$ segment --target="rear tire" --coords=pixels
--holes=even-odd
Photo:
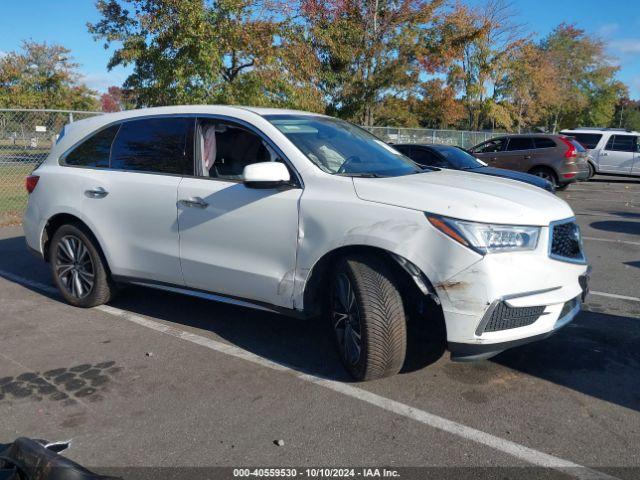
[[[587,162],[589,170],[589,177],[588,175],[587,181],[588,181],[595,176],[595,169],[593,165],[591,163]]]
[[[529,173],[544,179],[550,182],[557,190],[562,190],[563,186],[559,185],[558,178],[554,171],[548,168],[542,167],[537,167],[532,169],[527,173]]]
[[[403,302],[391,269],[380,259],[370,255],[353,255],[341,259],[336,263],[331,279],[329,291],[329,316],[342,362],[351,375],[358,381],[373,380],[393,375],[399,372],[405,361],[407,343],[406,316]]]
[[[84,229],[72,224],[66,224],[57,229],[51,241],[50,252],[50,264],[54,283],[68,303],[74,306],[84,308],[94,307],[108,302],[115,293],[116,289],[109,275],[106,263],[95,241]]]

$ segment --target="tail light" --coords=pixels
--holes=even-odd
[[[36,175],[30,175],[26,177],[25,186],[28,193],[30,194],[34,191],[36,187],[40,177]]]
[[[577,157],[577,150],[575,146],[572,142],[567,139],[567,137],[561,136],[558,138],[567,146],[567,150],[564,155],[565,158],[573,158]]]

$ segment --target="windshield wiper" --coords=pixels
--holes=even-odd
[[[352,172],[350,173],[345,172],[341,173],[337,173],[334,175],[351,177],[366,178],[381,178],[385,176],[376,173],[368,172]]]

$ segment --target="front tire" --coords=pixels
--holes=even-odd
[[[60,227],[53,236],[50,248],[50,262],[54,283],[66,301],[73,306],[84,308],[94,307],[108,302],[115,292],[115,287],[111,280],[104,260],[94,240],[82,229],[75,225],[68,224]]]
[[[335,266],[332,276],[329,291],[329,317],[332,325],[341,359],[346,368],[355,379],[361,381],[377,379],[393,375],[399,372],[405,362],[407,339],[405,308],[391,269],[381,259],[368,255],[353,255],[339,260]]]

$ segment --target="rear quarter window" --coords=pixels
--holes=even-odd
[[[110,151],[115,136],[119,129],[119,125],[113,125],[94,134],[77,146],[62,159],[66,165],[83,167],[100,168],[109,168]]]
[[[573,137],[586,149],[592,149],[596,148],[602,137],[602,134],[579,133],[571,132],[567,132],[566,135]]]

